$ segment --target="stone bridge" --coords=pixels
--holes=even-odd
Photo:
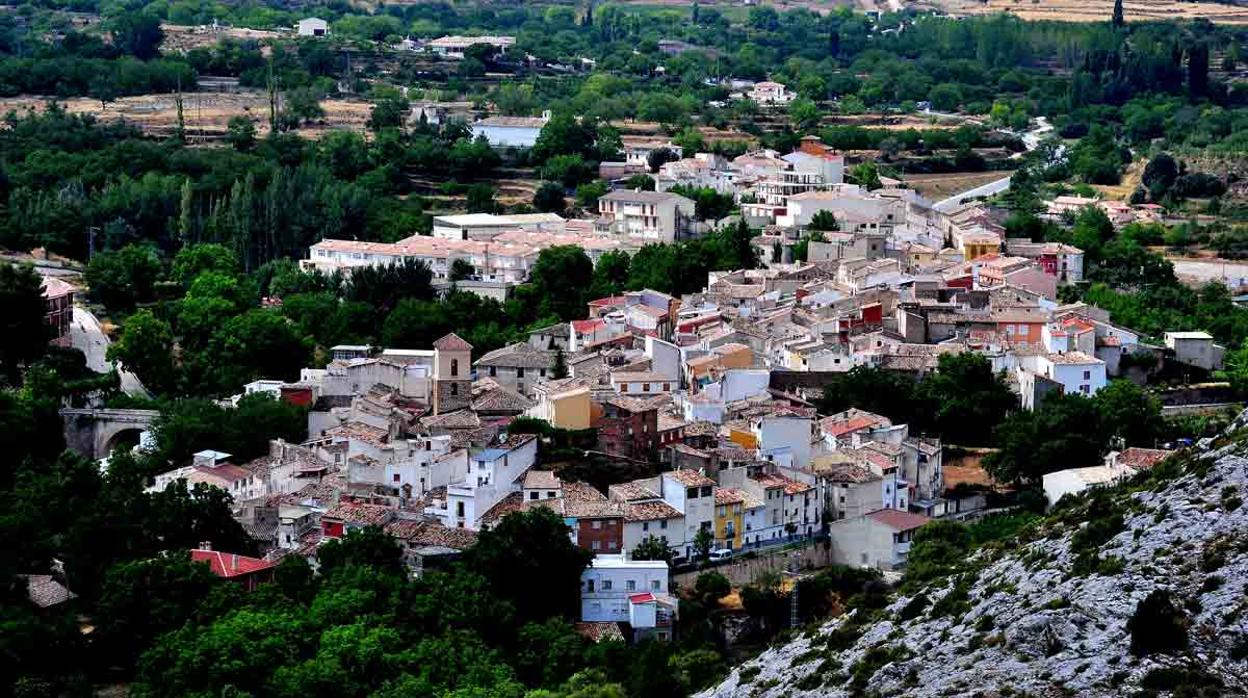
[[[119,444],[133,445],[138,443],[139,434],[143,431],[150,429],[159,412],[152,410],[126,409],[75,409],[68,408],[60,410],[67,447],[92,459],[108,457]]]

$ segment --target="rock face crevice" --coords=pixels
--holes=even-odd
[[[1003,546],[978,552],[964,571],[915,594],[897,597],[879,617],[868,620],[849,613],[735,668],[721,684],[700,694],[706,698],[867,695],[894,696],[1122,696],[1146,689],[1164,695],[1182,686],[1186,695],[1248,696],[1248,504],[1248,437],[1236,430],[1169,460],[1161,470],[1058,511],[1035,530]],[[1187,634],[1186,651],[1133,655],[1130,621],[1141,601],[1158,589],[1174,600]],[[931,603],[910,603],[922,593]],[[1247,411],[1231,430],[1248,421]],[[933,613],[937,606],[952,612]]]

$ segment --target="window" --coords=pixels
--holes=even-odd
[[[642,525],[643,531],[649,531],[649,522],[642,522]]]
[[[494,366],[490,366],[489,368],[489,372],[488,372],[490,377],[496,377],[497,373],[496,367]]]
[[[671,390],[670,385],[670,383],[664,383],[663,386],[663,390],[664,392],[668,392]]]
[[[523,378],[525,377],[524,368],[519,366],[516,370],[516,374],[517,378]]]
[[[642,386],[642,391],[645,392],[649,392],[650,390],[650,384],[648,383],[643,383]]]
[[[547,375],[547,371],[545,368],[541,368],[543,369],[540,369],[540,376],[544,377]]]
[[[661,520],[660,523],[660,528],[665,530],[667,527],[667,520]]]
[[[612,590],[613,586],[613,581],[608,579],[603,579],[601,585],[601,590],[606,591]]]
[[[452,396],[457,396],[459,387],[458,383],[451,383],[450,390]]]
[[[712,486],[707,485],[702,487],[701,495],[705,497],[709,497],[713,495],[713,490]]]
[[[538,493],[536,492],[531,492],[529,496],[530,501],[531,500],[537,500],[538,498]]]
[[[392,475],[392,481],[397,483],[401,481],[401,479],[400,474],[396,473]]]
[[[590,593],[594,593],[595,585],[593,578],[586,580],[586,591]]]
[[[686,496],[689,499],[693,499],[698,498],[699,494],[698,495],[699,491],[697,487],[691,487],[687,489]]]
[[[458,367],[459,369],[458,359],[451,359],[450,366],[450,375],[453,377],[458,376]]]
[[[602,522],[598,520],[594,520],[591,525],[592,529],[596,530],[600,530],[601,528],[601,524]]]
[[[628,579],[630,580],[626,580],[626,591],[632,592],[636,590],[636,581],[632,579]]]
[[[463,517],[465,513],[464,508],[464,502],[456,502],[456,516]]]
[[[591,542],[591,549],[594,551],[598,551],[600,548],[600,541],[595,540]]]
[[[1083,379],[1086,380],[1090,380],[1091,375],[1091,371],[1084,371],[1083,374]]]

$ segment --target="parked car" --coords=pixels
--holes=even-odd
[[[713,562],[720,562],[730,560],[733,556],[733,549],[718,549],[713,551],[709,555],[709,560]]]

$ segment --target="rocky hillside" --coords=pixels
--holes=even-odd
[[[921,589],[895,598],[881,613],[851,612],[735,668],[722,684],[702,695],[768,697],[803,695],[990,696],[1248,695],[1248,506],[1240,505],[1248,492],[1248,418],[1246,411],[1226,435],[1172,458],[1132,482],[1065,506],[1009,543],[982,549],[963,567]]]

